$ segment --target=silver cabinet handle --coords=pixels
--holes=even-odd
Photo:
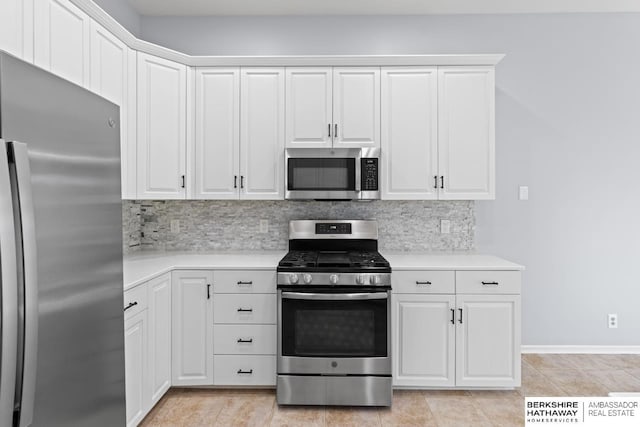
[[[17,291],[18,275],[16,256],[17,251],[15,235],[12,191],[10,181],[9,163],[5,141],[0,139],[0,258],[1,266],[0,271],[1,303],[0,354],[0,425],[13,426],[14,395],[16,374],[16,364],[18,344],[18,295]]]
[[[247,371],[245,371],[241,369],[240,368],[237,372],[237,374],[247,374],[249,375],[253,373],[253,369],[251,369]]]
[[[244,189],[244,176],[241,175],[240,180],[240,188],[243,189]]]
[[[328,124],[328,137],[331,138],[331,124]]]
[[[237,285],[251,285],[254,283],[251,281],[237,281]]]
[[[238,308],[237,311],[239,313],[247,312],[248,313],[252,312],[254,310],[251,308],[246,309],[244,308]]]
[[[185,175],[181,175],[181,188],[185,188]]]
[[[253,339],[252,338],[246,339],[238,338],[237,341],[237,343],[252,343],[253,341]]]
[[[282,297],[288,299],[311,300],[363,300],[384,299],[388,298],[387,292],[361,293],[328,294],[320,293],[312,293],[290,292],[282,292]]]
[[[338,138],[338,124],[335,124],[334,127],[334,138]]]
[[[235,189],[239,188],[237,186],[237,180],[238,176],[236,175],[234,175],[234,183],[233,188]]]
[[[10,146],[13,153],[13,160],[15,164],[15,172],[19,197],[19,207],[22,218],[21,222],[22,246],[24,269],[23,275],[24,279],[24,360],[23,365],[24,369],[21,402],[21,412],[20,425],[28,426],[33,422],[33,412],[36,382],[36,373],[38,345],[38,315],[37,260],[34,213],[31,184],[31,174],[26,143],[12,142]]]
[[[416,285],[431,285],[432,283],[433,282],[427,281],[416,281]]]

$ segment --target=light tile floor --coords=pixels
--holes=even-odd
[[[486,426],[522,426],[524,422],[524,396],[606,396],[608,392],[640,392],[640,355],[590,355],[528,354],[522,356],[522,387],[516,390],[504,391],[394,391],[392,408],[297,407],[279,407],[275,401],[275,390],[171,389],[142,422],[143,427],[250,426],[433,426],[441,427]]]

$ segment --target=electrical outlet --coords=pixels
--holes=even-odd
[[[617,328],[618,326],[618,318],[617,314],[608,314],[608,327],[611,328]]]
[[[259,232],[262,233],[268,233],[269,225],[269,221],[265,219],[261,219],[259,225]]]
[[[170,229],[171,233],[175,234],[180,233],[180,220],[171,220],[170,225]]]
[[[443,234],[449,234],[451,231],[451,220],[441,219],[440,224],[440,232]]]
[[[528,186],[520,186],[519,189],[519,200],[528,200],[529,196],[529,190]]]

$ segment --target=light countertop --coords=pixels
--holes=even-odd
[[[250,270],[275,269],[281,258],[285,255],[286,251],[200,252],[178,252],[150,251],[131,254],[124,257],[124,289],[126,290],[175,269],[187,269],[191,270],[208,269],[219,269]],[[422,252],[380,252],[390,263],[393,271],[410,270],[524,270],[524,266],[517,264],[495,256],[462,252],[458,253]]]
[[[253,252],[249,251],[237,252],[179,252],[149,251],[125,255],[123,264],[124,282],[124,289],[126,290],[153,278],[176,269],[187,269],[191,270],[208,269],[239,269],[244,270],[275,269],[278,263],[285,255],[287,251],[259,251]]]

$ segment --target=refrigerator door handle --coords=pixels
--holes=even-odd
[[[0,297],[1,304],[0,343],[0,425],[10,427],[13,423],[14,397],[16,382],[17,343],[18,327],[18,314],[17,310],[18,302],[18,283],[13,203],[13,198],[9,171],[8,146],[4,140],[0,139],[0,289],[2,293]]]
[[[37,356],[38,318],[38,290],[36,238],[33,201],[31,183],[31,174],[26,143],[11,142],[10,146],[12,150],[15,164],[15,172],[18,191],[19,205],[21,216],[23,265],[24,277],[24,351],[23,374],[20,418],[19,427],[26,427],[32,424],[33,419],[36,379]]]

